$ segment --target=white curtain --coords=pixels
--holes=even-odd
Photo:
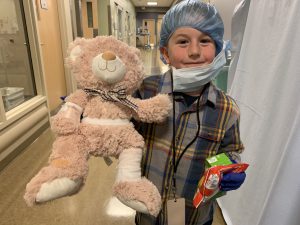
[[[242,156],[242,160],[249,163],[246,181],[239,190],[230,192],[225,196],[218,199],[228,225],[300,225],[300,219],[300,159],[300,21],[300,0],[252,0],[250,6],[239,58],[230,92],[230,95],[236,99],[241,111],[241,136],[246,148]]]
[[[231,50],[232,58],[229,69],[228,76],[227,87],[229,91],[231,88],[235,73],[240,53],[242,43],[245,29],[247,20],[250,3],[250,0],[243,0],[238,4],[237,4],[233,12],[233,14],[231,22],[231,40],[232,46]]]

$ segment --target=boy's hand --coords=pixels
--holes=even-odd
[[[223,175],[220,186],[220,190],[223,191],[229,191],[238,189],[244,182],[246,177],[246,173],[244,172],[240,173],[229,173],[223,174]]]

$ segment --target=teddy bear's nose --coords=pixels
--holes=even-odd
[[[111,51],[107,51],[102,54],[102,58],[107,61],[115,60],[116,59],[116,55],[112,52]]]

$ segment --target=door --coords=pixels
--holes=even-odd
[[[92,38],[97,36],[98,34],[98,15],[97,4],[97,0],[82,0],[81,3],[81,9],[82,21],[83,37],[88,38]]]
[[[46,92],[48,100],[50,110],[53,111],[62,104],[60,97],[65,96],[67,92],[66,87],[66,82],[64,70],[64,61],[62,49],[61,35],[58,14],[58,10],[57,1],[61,0],[42,1],[47,3],[47,9],[41,6],[40,1],[36,1],[38,5],[37,4],[38,20],[38,30],[40,37],[40,42],[42,50],[42,54],[44,73]]]
[[[149,43],[148,44],[156,45],[156,41],[155,28],[155,20],[153,19],[143,19],[143,33],[149,33]],[[147,39],[148,37],[146,36],[144,36],[144,43],[147,44]]]

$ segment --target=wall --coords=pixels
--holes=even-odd
[[[117,37],[118,31],[119,33],[118,24],[117,12],[116,3],[118,6],[122,11],[122,16],[121,21],[124,22],[126,21],[126,13],[127,11],[130,17],[130,29],[127,33],[126,30],[126,24],[123,24],[123,26],[121,26],[123,37],[122,41],[126,42],[130,42],[128,44],[132,46],[136,46],[136,16],[135,9],[131,1],[125,0],[110,0],[110,4],[111,14],[110,16],[111,20],[111,27],[112,35]]]
[[[242,0],[225,0],[227,1],[221,0],[211,0],[210,2],[217,8],[223,20],[225,29],[224,34],[224,40],[230,40],[231,38],[231,21],[233,13],[235,6]]]
[[[99,35],[111,35],[111,31],[110,26],[109,26],[111,22],[110,9],[110,0],[98,0],[98,29]]]

